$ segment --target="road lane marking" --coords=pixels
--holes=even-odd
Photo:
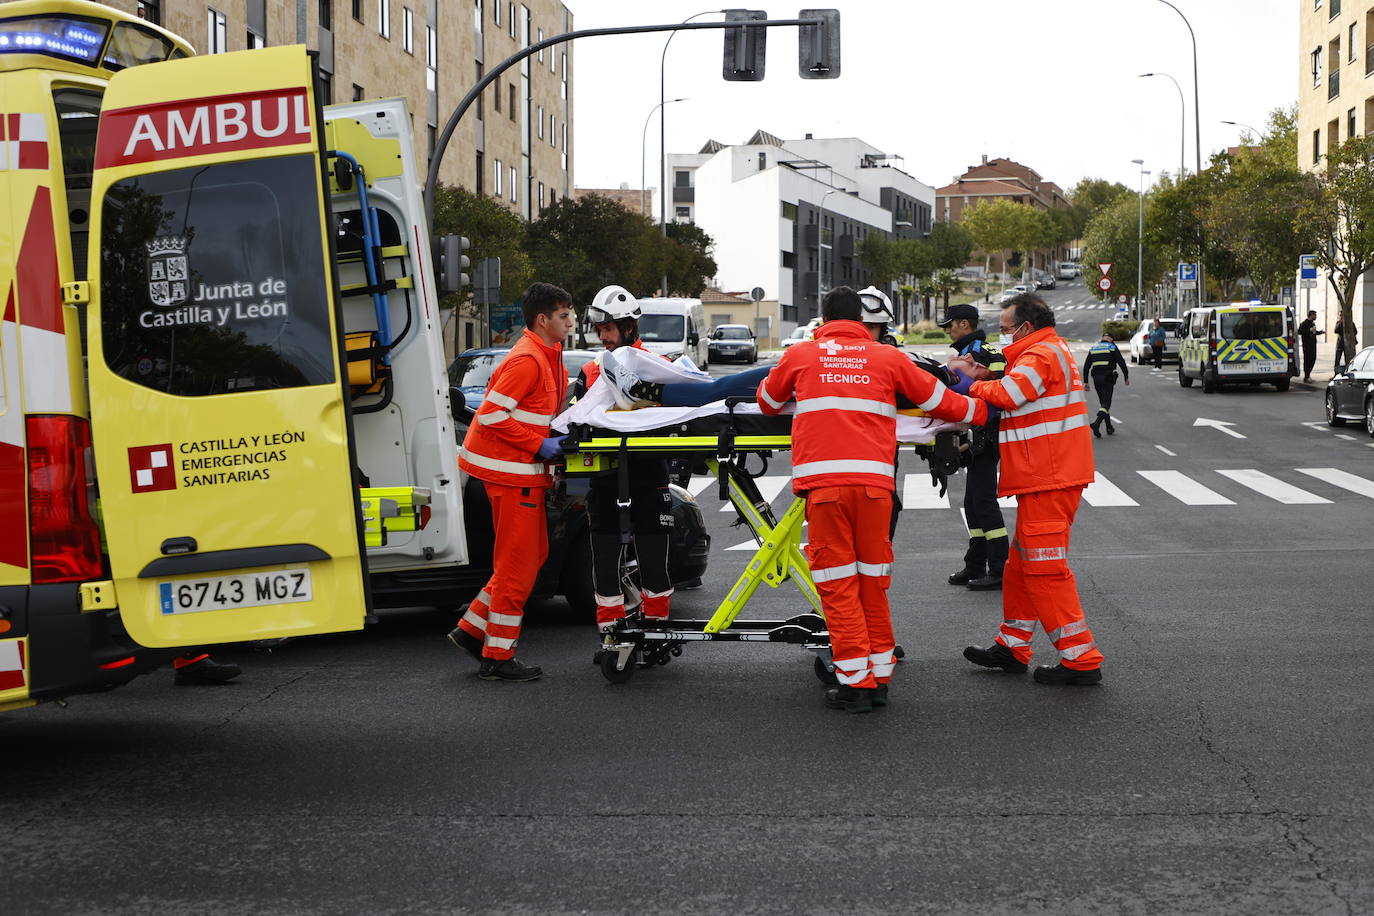
[[[1218,469],[1217,473],[1278,502],[1289,505],[1330,504],[1330,500],[1304,490],[1256,469],[1242,469],[1226,470]]]
[[[708,475],[704,476],[693,477],[688,483],[687,490],[694,498],[700,495],[710,486],[717,483],[716,478]]]
[[[1131,506],[1140,505],[1113,483],[1099,473],[1095,473],[1094,482],[1088,485],[1083,492],[1083,500],[1093,507]]]
[[[1178,471],[1170,470],[1148,471],[1139,469],[1137,473],[1170,495],[1187,505],[1235,505],[1233,501],[1195,481]]]
[[[945,496],[939,495],[939,488],[933,485],[929,474],[905,474],[903,487],[902,502],[904,509],[949,509],[949,497],[947,491]]]
[[[1235,424],[1229,421],[1222,421],[1199,417],[1194,422],[1193,427],[1212,427],[1229,436],[1242,439],[1247,438],[1246,436],[1229,428]]]
[[[1336,434],[1336,438],[1348,441],[1358,441],[1355,437],[1348,434]]]
[[[1173,457],[1177,457],[1176,453],[1161,445],[1156,444],[1154,447],[1166,455]]]
[[[764,501],[771,505],[783,489],[791,480],[790,476],[769,475],[754,479]],[[733,504],[727,500],[718,511],[725,512],[735,511]],[[709,477],[707,482],[714,482]]]
[[[1297,471],[1348,491],[1374,499],[1374,481],[1334,468],[1296,468]]]

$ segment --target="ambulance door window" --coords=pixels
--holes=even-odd
[[[316,161],[310,155],[220,163],[143,175],[113,184],[102,203],[100,311],[104,357],[111,372],[139,385],[178,396],[202,396],[333,383],[335,377]]]
[[[67,220],[72,252],[72,280],[84,280],[87,276],[87,262],[91,183],[101,96],[100,92],[88,89],[60,88],[53,93],[61,151],[63,177],[67,202]]]

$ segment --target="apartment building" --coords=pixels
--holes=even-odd
[[[439,132],[460,101],[486,71],[523,48],[573,28],[571,12],[557,0],[354,0],[107,0],[110,6],[136,13],[181,35],[201,53],[224,53],[272,45],[304,44],[318,53],[324,103],[403,95],[409,102],[418,150],[431,154]],[[494,196],[525,219],[535,218],[545,205],[572,192],[572,45],[556,45],[539,52],[502,74],[481,96],[454,133],[440,166],[441,181]]]
[[[1374,1],[1353,2],[1338,0],[1299,0],[1298,165],[1313,171],[1320,170],[1326,152],[1354,136],[1369,133],[1374,126]],[[1361,279],[1354,304],[1359,340],[1364,343],[1374,331],[1374,286],[1367,275]],[[1321,275],[1311,294],[1311,306],[1330,329],[1337,320],[1339,302]],[[1300,297],[1306,307],[1307,296]]]
[[[900,159],[856,138],[837,138],[786,140],[760,130],[744,143],[733,146],[710,140],[697,153],[668,155],[665,186],[671,194],[670,219],[694,222],[713,238],[718,288],[725,290],[765,289],[765,312],[760,314],[759,336],[781,337],[819,313],[818,303],[825,290],[837,285],[863,287],[872,282],[857,253],[864,237],[875,231],[888,238],[925,236],[931,228],[935,190],[892,164]]]
[[[1069,202],[1063,189],[1055,183],[1043,178],[1037,171],[1016,161],[1000,157],[991,159],[983,154],[981,163],[969,167],[949,184],[936,191],[936,217],[945,222],[960,222],[965,210],[981,202],[1002,199],[1046,210],[1068,208]],[[1066,247],[1059,250],[1038,252],[1035,267],[1047,270],[1052,266],[1050,262],[1069,259],[1070,250]]]

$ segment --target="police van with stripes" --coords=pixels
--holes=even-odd
[[[1195,308],[1185,313],[1180,333],[1178,380],[1181,386],[1188,389],[1195,380],[1201,381],[1203,393],[1213,393],[1225,384],[1273,384],[1278,391],[1287,391],[1296,373],[1293,317],[1287,308],[1253,302]]]

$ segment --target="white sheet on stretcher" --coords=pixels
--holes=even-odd
[[[622,433],[643,432],[667,427],[697,418],[728,413],[723,400],[696,407],[643,407],[636,409],[623,409],[617,405],[618,391],[603,372],[582,399],[554,419],[552,426],[554,431],[564,433],[575,423]],[[602,355],[603,362],[616,358],[642,380],[655,383],[706,382],[712,379],[684,358],[672,364],[653,354],[633,348],[622,348]],[[896,443],[927,444],[933,442],[936,434],[944,430],[961,431],[968,428],[966,424],[951,423],[927,416],[915,417],[899,413],[896,418]],[[756,403],[736,405],[735,413],[758,415],[762,413]],[[795,405],[789,403],[781,412],[791,416]]]

